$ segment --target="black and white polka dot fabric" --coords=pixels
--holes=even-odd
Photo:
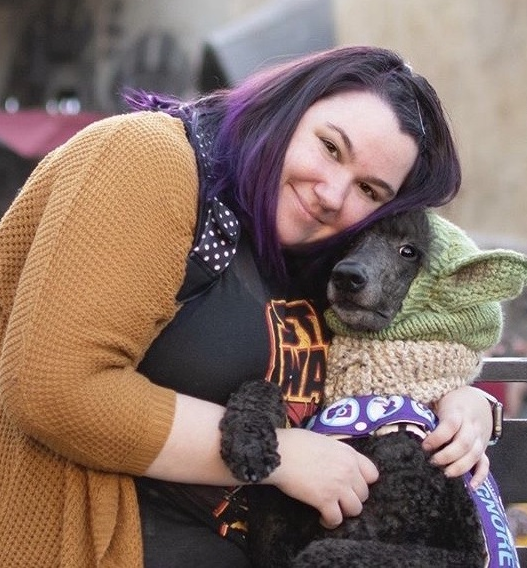
[[[235,254],[241,231],[240,225],[233,212],[215,196],[200,205],[199,224],[194,241],[194,245],[188,256],[186,276],[182,286],[176,297],[178,301],[187,302],[201,295],[217,282],[223,272],[230,264]],[[207,195],[208,189],[215,179],[213,162],[210,156],[213,142],[210,126],[202,115],[194,108],[185,123],[194,147],[198,164],[200,182],[202,186],[201,195]]]
[[[227,268],[236,252],[236,247],[239,237],[240,230],[239,223],[232,211],[216,198],[209,202],[205,222],[203,226],[202,233],[198,243],[193,249],[193,253],[199,257],[214,273],[220,273]]]

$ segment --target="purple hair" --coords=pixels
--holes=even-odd
[[[209,193],[222,196],[235,211],[244,227],[251,235],[264,267],[275,274],[285,275],[284,252],[279,244],[276,227],[276,215],[280,176],[287,147],[299,121],[307,109],[318,100],[345,91],[370,92],[385,101],[396,114],[402,131],[414,139],[419,149],[417,159],[394,200],[384,205],[367,218],[341,235],[313,245],[311,249],[318,254],[328,251],[380,217],[406,210],[444,205],[457,194],[461,182],[460,163],[445,114],[435,91],[423,77],[413,72],[401,57],[391,50],[373,47],[351,46],[320,52],[265,70],[248,78],[232,89],[215,93],[208,99],[216,101],[221,114],[212,153],[216,166],[215,181]]]

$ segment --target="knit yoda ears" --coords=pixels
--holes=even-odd
[[[437,301],[442,305],[460,309],[484,302],[493,301],[502,301],[513,298],[519,295],[527,281],[527,257],[513,251],[501,250],[495,250],[481,253],[469,259],[462,260],[457,266],[452,267],[450,273],[444,274],[443,279],[444,284],[438,291]]]
[[[429,213],[433,236],[433,241],[429,265],[426,269],[422,269],[413,282],[401,309],[390,326],[381,332],[388,339],[418,339],[448,341],[463,344],[476,351],[486,350],[499,341],[502,328],[502,314],[499,302],[516,297],[527,283],[527,257],[517,252],[509,250],[482,251],[460,228],[436,214]]]
[[[480,251],[473,241],[460,229],[451,223],[435,214],[429,213],[434,239],[430,261],[429,276],[432,280],[430,304],[438,309],[460,310],[494,301],[503,301],[518,296],[527,282],[527,257],[515,251],[501,250]]]

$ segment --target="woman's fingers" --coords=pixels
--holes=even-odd
[[[477,463],[474,469],[472,478],[470,482],[471,488],[475,490],[482,485],[486,478],[489,472],[490,468],[490,462],[488,456],[484,454]]]
[[[369,496],[369,485],[377,480],[378,472],[375,466],[370,460],[347,445],[329,437],[304,430],[291,429],[278,431],[279,447],[282,463],[265,482],[273,483],[287,494],[312,506],[319,511],[321,524],[327,528],[335,528],[341,523],[344,517],[357,516],[362,510],[362,504]]]
[[[350,517],[359,515],[362,510],[362,501],[355,492],[349,491],[347,495],[343,496],[339,501],[332,504],[332,505],[321,511],[320,523],[323,527],[331,530],[337,528],[342,522],[345,517]]]
[[[423,443],[423,448],[433,454],[431,461],[436,465],[443,468],[446,475],[453,477],[459,476],[476,467],[477,479],[481,482],[488,472],[488,461],[485,455],[485,451],[492,427],[492,418],[488,401],[483,397],[478,389],[471,387],[461,387],[444,396],[438,403],[436,411],[439,418],[439,424],[435,430],[427,436]]]

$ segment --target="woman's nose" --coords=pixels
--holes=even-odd
[[[346,179],[338,179],[322,184],[318,184],[314,190],[317,197],[322,208],[327,211],[337,212],[341,210],[346,199],[349,193],[349,181]]]

